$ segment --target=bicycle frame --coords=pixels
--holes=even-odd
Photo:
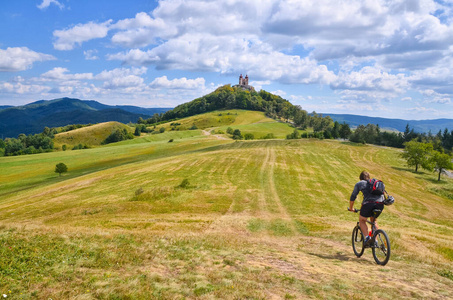
[[[365,248],[372,248],[373,256],[377,264],[381,265],[385,265],[389,261],[390,255],[390,241],[386,232],[380,229],[377,229],[376,222],[377,217],[381,214],[382,210],[376,209],[373,212],[373,216],[374,222],[367,220],[365,221],[371,225],[371,239],[365,245],[364,241],[364,237],[369,234],[363,235],[360,226],[360,222],[357,222],[357,224],[353,230],[352,238],[353,250],[357,257],[360,257],[363,253]],[[358,212],[360,210],[355,209],[354,212]],[[360,231],[360,239],[358,235]],[[360,247],[357,243],[361,244]]]

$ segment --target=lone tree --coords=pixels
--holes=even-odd
[[[452,169],[453,167],[452,158],[449,154],[441,153],[437,151],[435,151],[431,159],[435,170],[436,171],[438,172],[438,181],[440,181],[441,173],[446,170],[448,169]]]
[[[59,175],[61,176],[61,174],[67,172],[68,168],[67,167],[64,163],[58,163],[55,168],[55,172],[60,174]]]
[[[433,150],[433,145],[430,143],[423,143],[412,140],[412,141],[404,143],[405,147],[401,156],[406,159],[408,166],[415,166],[415,172],[417,172],[419,166],[429,170],[432,169],[430,165],[430,155]]]

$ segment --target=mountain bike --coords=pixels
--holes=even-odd
[[[391,251],[390,242],[389,238],[387,234],[384,230],[378,229],[377,230],[375,222],[367,221],[367,223],[371,224],[371,237],[369,241],[365,244],[364,237],[360,228],[359,221],[352,231],[352,244],[353,250],[356,256],[361,257],[364,252],[365,248],[371,248],[375,262],[380,265],[386,265],[389,260]],[[373,216],[376,220],[383,210],[374,209],[373,212]],[[354,212],[359,212],[360,210],[355,209]]]

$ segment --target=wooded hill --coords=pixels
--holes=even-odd
[[[20,134],[34,134],[41,133],[45,127],[56,127],[65,126],[71,124],[94,124],[103,122],[114,121],[125,123],[132,122],[136,122],[139,117],[147,118],[157,112],[164,112],[169,108],[144,108],[132,106],[113,106],[105,105],[95,101],[88,101],[70,98],[61,98],[47,101],[43,100],[37,101],[23,106],[11,107],[0,107],[0,138],[16,137]]]
[[[141,119],[138,123],[151,124],[183,118],[203,113],[221,109],[242,109],[260,111],[266,112],[266,116],[276,119],[289,120],[296,126],[302,129],[312,127],[315,132],[320,132],[325,130],[334,123],[330,117],[324,117],[315,113],[310,115],[298,105],[293,105],[288,101],[277,95],[261,90],[260,92],[244,90],[239,87],[231,87],[231,85],[224,85],[213,92],[209,94],[178,106],[173,109],[161,114],[154,114],[153,117],[146,120]]]

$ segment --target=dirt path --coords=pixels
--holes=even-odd
[[[211,128],[212,129],[202,130],[202,134],[206,136],[212,136],[216,138],[216,139],[223,140],[228,140],[230,139],[223,136],[214,134],[213,136],[210,131],[211,130],[213,129]]]

